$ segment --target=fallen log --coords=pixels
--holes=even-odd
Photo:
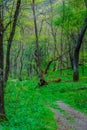
[[[58,79],[50,80],[47,81],[47,83],[54,82],[60,82],[61,80],[59,77]]]
[[[43,86],[44,85],[48,85],[48,83],[53,82],[57,83],[61,81],[61,79],[59,78],[57,79],[52,80],[44,81],[46,80],[42,80],[38,83],[38,87],[37,85],[36,88],[39,87],[39,88]]]

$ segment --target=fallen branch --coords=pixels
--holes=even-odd
[[[45,81],[46,80],[39,80],[41,81],[37,84],[39,85],[35,87],[38,88],[39,86],[39,88],[44,85],[48,85],[48,83],[53,82],[57,83],[61,81],[61,79],[59,78],[57,79]]]
[[[59,77],[58,79],[50,80],[47,81],[47,83],[54,82],[60,82],[61,80]]]

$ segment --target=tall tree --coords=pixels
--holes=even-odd
[[[4,85],[3,74],[3,70],[4,62],[3,64],[4,59],[3,54],[3,26],[2,13],[2,7],[3,9],[2,5],[2,1],[0,1],[0,118],[3,118],[5,114],[4,105]]]
[[[35,36],[36,36],[36,52],[37,60],[37,64],[39,76],[40,81],[39,85],[41,86],[47,83],[46,82],[44,79],[41,67],[41,63],[40,52],[39,45],[38,34],[37,23],[36,19],[35,6],[35,0],[32,0],[32,8],[34,20]]]
[[[9,80],[8,79],[10,66],[10,53],[13,39],[15,34],[16,26],[19,14],[20,10],[21,2],[21,0],[17,0],[16,9],[14,15],[12,27],[9,37],[7,47],[6,61],[5,75],[5,81]]]
[[[74,81],[78,81],[79,79],[79,69],[78,71],[79,63],[79,54],[82,43],[85,33],[87,29],[87,1],[85,0],[84,1],[86,8],[86,14],[85,18],[84,23],[80,31],[79,32],[77,40],[77,43],[74,51],[73,64],[73,68],[74,72],[73,75],[73,79]]]

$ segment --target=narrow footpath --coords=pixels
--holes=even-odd
[[[56,121],[58,125],[58,129],[56,130],[87,130],[87,115],[86,117],[83,113],[79,112],[63,102],[64,101],[57,101],[56,103],[60,109],[64,110],[66,114],[63,113],[56,109],[50,107],[50,109],[54,112]]]

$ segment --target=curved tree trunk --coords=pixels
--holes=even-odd
[[[86,17],[85,22],[82,28],[81,27],[81,31],[79,33],[76,46],[74,51],[73,64],[73,68],[74,72],[73,75],[73,79],[74,81],[78,81],[79,79],[79,72],[78,68],[79,64],[79,54],[82,42],[87,28],[87,19]]]

